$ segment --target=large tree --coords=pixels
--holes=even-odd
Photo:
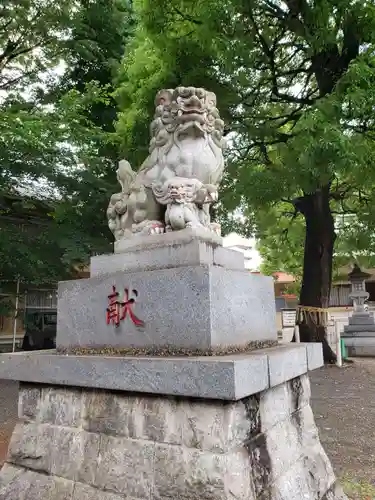
[[[109,249],[110,234],[106,227],[104,198],[108,197],[114,180],[114,159],[117,153],[112,124],[115,117],[115,104],[111,96],[111,81],[123,53],[127,35],[126,31],[131,25],[128,2],[121,0],[96,1],[86,0],[65,0],[56,3],[42,0],[9,0],[0,6],[0,145],[0,192],[6,196],[24,197],[24,215],[27,219],[27,207],[43,198],[51,209],[44,217],[45,224],[34,224],[31,237],[29,231],[20,231],[11,213],[11,208],[0,213],[1,246],[0,251],[0,280],[22,279],[31,282],[62,279],[78,264],[87,263],[90,253]]]
[[[304,255],[304,244],[306,229],[305,220],[301,214],[290,209],[290,203],[277,203],[277,205],[257,212],[257,247],[262,257],[261,271],[268,275],[278,271],[282,271],[294,275],[299,288],[302,280]],[[336,237],[333,264],[333,280],[345,278],[343,274],[355,262],[366,268],[374,267],[375,263],[375,215],[371,205],[366,211],[366,205],[373,202],[372,189],[355,193],[338,203],[331,203],[335,220],[335,231]]]
[[[119,97],[124,110],[119,123],[125,152],[138,163],[144,151],[139,141],[145,145],[145,123],[149,120],[152,107],[152,95],[158,87],[184,84],[209,87],[218,94],[219,106],[227,122],[231,145],[228,157],[228,175],[224,183],[228,194],[223,195],[229,209],[236,205],[241,207],[250,227],[257,224],[257,210],[281,204],[288,205],[287,211],[303,217],[305,228],[303,277],[300,298],[300,305],[324,308],[328,306],[332,276],[332,263],[335,240],[334,211],[342,211],[346,199],[363,190],[366,182],[372,182],[374,175],[374,117],[375,91],[374,54],[375,12],[372,2],[348,0],[207,0],[195,2],[180,0],[140,0],[135,4],[140,22],[132,51],[124,63]],[[307,320],[301,327],[301,339],[305,341],[322,340],[326,360],[333,360],[334,356],[324,337],[324,329]]]
[[[6,100],[0,108],[0,172],[1,196],[4,200],[15,199],[18,203],[2,204],[0,212],[0,281],[10,281],[18,279],[29,282],[53,282],[68,276],[69,271],[87,259],[93,246],[98,248],[104,244],[99,235],[87,233],[80,220],[80,205],[84,200],[74,203],[74,194],[87,175],[86,164],[95,169],[106,160],[97,155],[97,141],[106,141],[106,133],[83,119],[92,101],[102,99],[101,90],[94,86],[84,95],[71,91],[53,105],[53,109],[47,110],[42,106],[22,100]],[[38,220],[33,217],[33,209],[40,201],[42,205],[49,207]]]
[[[68,193],[59,211],[59,222],[64,221],[66,229],[70,234],[72,256],[85,262],[90,254],[111,250],[112,235],[109,230],[105,215],[110,196],[117,188],[116,172],[119,156],[117,139],[113,125],[117,115],[117,104],[113,96],[114,84],[119,66],[127,44],[133,33],[134,25],[131,2],[127,0],[101,0],[91,1],[83,0],[81,9],[72,28],[71,36],[75,42],[71,46],[66,58],[67,68],[59,84],[52,89],[51,96],[62,95],[71,89],[83,94],[87,93],[87,86],[95,82],[105,93],[105,99],[92,99],[84,113],[83,122],[100,131],[94,143],[96,158],[85,162],[84,167],[75,177],[76,181],[75,188]],[[76,206],[79,206],[79,218],[76,213]]]

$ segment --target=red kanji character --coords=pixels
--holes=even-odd
[[[118,300],[119,293],[116,290],[116,286],[112,286],[113,291],[108,297],[109,302],[106,311],[106,323],[110,325],[111,322],[117,326],[119,326],[120,320],[120,303]]]
[[[129,300],[129,291],[126,287],[124,291],[125,293],[123,302],[121,302],[122,312],[120,319],[120,320],[124,320],[126,317],[129,312],[129,316],[135,326],[144,326],[144,322],[137,317],[134,313],[132,308],[134,303],[135,303],[135,298],[130,298]],[[136,297],[138,296],[138,292],[136,290],[132,290],[133,295]]]

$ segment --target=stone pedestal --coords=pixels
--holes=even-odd
[[[342,334],[349,357],[362,356],[367,356],[371,357],[375,356],[375,324],[373,314],[366,312],[361,313],[354,313],[349,319],[349,324],[344,327],[344,331]]]
[[[353,315],[349,319],[349,324],[344,327],[343,337],[348,354],[350,357],[357,356],[375,356],[375,323],[373,314],[365,311],[358,312],[354,311]]]
[[[271,279],[239,270],[242,257],[221,247],[217,235],[195,233],[189,230],[153,240],[145,249],[139,242],[116,248],[116,255],[95,257],[92,261],[93,275],[90,279],[63,283],[59,287],[57,350],[0,355],[0,378],[21,381],[19,397],[19,422],[12,437],[7,460],[0,474],[0,499],[5,500],[261,500],[341,500],[346,498],[337,484],[329,461],[320,443],[309,401],[310,391],[307,372],[323,365],[321,344],[277,345],[273,284]],[[117,304],[123,316],[117,327],[107,300],[113,286],[128,293]]]
[[[364,311],[365,312],[354,312],[352,316],[349,319],[349,324],[344,326],[344,336],[350,336],[359,337],[357,336],[366,337],[371,336],[375,337],[375,323],[373,313],[368,312]]]
[[[59,284],[58,301],[57,347],[68,351],[75,348],[95,348],[112,347],[118,349],[134,348],[175,353],[189,351],[205,354],[225,351],[229,349],[244,350],[251,343],[262,341],[276,341],[273,278],[248,273],[244,271],[244,258],[242,253],[221,247],[221,237],[207,231],[186,229],[181,231],[147,237],[141,240],[117,242],[117,254],[94,257],[91,261],[92,275],[90,279],[63,282]],[[128,299],[135,300],[131,307],[132,311],[141,322],[141,326],[132,321],[129,314],[115,327],[107,325],[106,310],[108,298],[114,287],[119,294],[120,300],[124,300],[125,288],[129,291]]]
[[[346,343],[350,352],[350,350],[354,344],[348,340],[355,340],[358,345],[366,345],[362,341],[362,339],[367,339],[367,345],[373,344],[375,351],[375,326],[374,315],[368,311],[358,312],[354,311],[353,315],[349,319],[349,324],[344,326],[344,331],[342,335],[345,340],[345,345]],[[349,352],[349,355],[354,353]]]
[[[375,323],[373,314],[365,311],[358,312],[354,311],[353,315],[349,319],[349,324],[344,327],[343,337],[347,351],[349,357],[360,356],[375,356]]]

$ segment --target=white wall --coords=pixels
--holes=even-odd
[[[244,254],[245,260],[245,268],[254,271],[258,271],[261,264],[262,260],[259,253],[255,248],[256,244],[256,240],[253,238],[247,239],[243,237],[236,233],[231,233],[223,238],[223,246],[230,249],[234,250],[239,251]]]

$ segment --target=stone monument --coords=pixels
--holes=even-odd
[[[117,241],[127,240],[136,236],[156,234],[188,228],[204,228],[217,231],[217,226],[210,221],[209,206],[218,199],[218,186],[222,177],[224,168],[223,149],[226,143],[223,138],[224,124],[216,107],[216,95],[199,88],[187,87],[179,87],[174,90],[170,89],[159,92],[155,99],[156,109],[155,116],[150,128],[151,138],[148,157],[141,166],[138,172],[134,173],[128,161],[121,161],[116,175],[121,186],[121,191],[112,196],[107,212],[110,227]],[[121,243],[117,243],[117,249],[123,248]]]
[[[375,356],[375,323],[373,313],[368,311],[365,304],[369,297],[369,293],[366,291],[365,282],[371,275],[361,270],[357,264],[355,264],[352,271],[348,275],[351,286],[351,293],[349,296],[353,301],[353,313],[349,320],[349,324],[344,327],[343,337],[349,356]]]
[[[223,123],[219,117],[214,94],[201,89],[182,87],[158,93],[155,117],[151,127],[150,155],[136,174],[125,161],[119,163],[118,176],[122,191],[112,196],[107,215],[116,240],[114,254],[92,257],[90,279],[59,283],[57,350],[0,355],[0,377],[21,381],[19,393],[19,420],[11,440],[7,460],[0,474],[0,496],[1,500],[275,500],[337,500],[346,498],[338,486],[329,461],[321,445],[311,408],[308,372],[323,364],[321,344],[277,345],[273,279],[244,271],[243,254],[222,247],[219,226],[210,221],[210,205],[217,200],[217,190],[223,171]]]

